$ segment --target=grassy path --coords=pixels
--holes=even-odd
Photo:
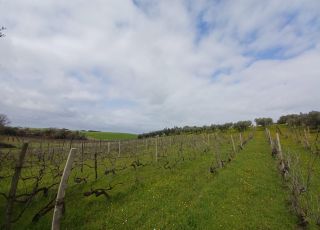
[[[286,202],[287,194],[281,183],[281,179],[277,171],[275,161],[271,158],[269,146],[265,140],[262,132],[257,132],[255,137],[237,157],[235,161],[226,169],[221,172],[200,195],[201,196],[195,205],[195,218],[201,220],[196,228],[203,229],[294,229],[296,220],[294,216],[289,212]]]

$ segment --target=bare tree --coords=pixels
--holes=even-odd
[[[2,127],[7,126],[10,122],[8,118],[5,114],[0,114],[0,127]]]
[[[0,37],[4,37],[5,35],[2,31],[6,29],[6,28],[2,26],[1,28],[0,26]]]

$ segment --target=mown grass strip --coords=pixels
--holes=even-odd
[[[194,209],[199,211],[194,213],[192,218],[198,221],[197,229],[206,229],[210,226],[211,229],[294,229],[296,221],[295,217],[290,212],[286,201],[287,195],[287,191],[283,188],[280,176],[277,171],[275,160],[271,159],[269,147],[265,139],[263,132],[259,131],[256,136],[235,159],[231,164],[229,169],[221,171],[220,175],[210,182],[205,190],[202,190],[201,197],[195,205]]]

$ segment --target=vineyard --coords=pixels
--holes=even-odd
[[[253,128],[241,133],[231,131],[180,135],[116,141],[75,140],[71,141],[38,139],[23,139],[9,136],[3,137],[8,146],[3,146],[0,151],[0,211],[1,229],[50,229],[55,214],[55,224],[62,229],[285,229],[304,228],[317,229],[320,224],[320,179],[319,142],[318,133],[307,129],[270,126],[267,130],[261,127]],[[69,165],[70,174],[65,187],[61,181],[69,172],[65,164]]]

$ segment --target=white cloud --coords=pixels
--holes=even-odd
[[[284,113],[319,109],[320,96],[317,87],[320,83],[320,71],[316,68],[320,58],[319,44],[320,26],[320,4],[318,0],[297,1],[271,1],[259,2],[250,0],[234,1],[125,1],[30,1],[14,0],[0,3],[0,22],[8,28],[6,37],[0,40],[0,112],[8,114],[14,125],[45,126],[139,132],[177,125],[200,125],[266,116],[276,117]],[[204,28],[198,28],[199,24],[203,23]]]

